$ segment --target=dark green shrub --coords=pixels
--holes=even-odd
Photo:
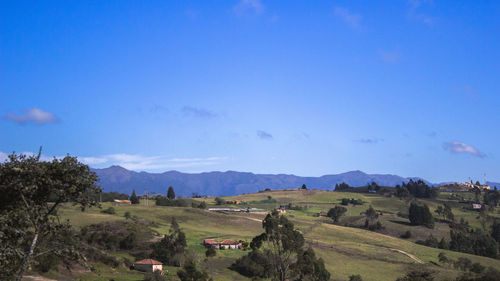
[[[110,207],[106,209],[101,211],[101,213],[112,214],[116,214],[115,209],[112,207]]]

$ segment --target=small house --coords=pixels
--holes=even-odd
[[[157,270],[162,271],[162,263],[158,261],[151,259],[146,259],[135,262],[133,265],[134,269],[141,271],[150,272],[159,271]]]
[[[242,245],[242,244],[237,241],[233,240],[224,240],[220,242],[220,247],[224,249],[241,249]]]
[[[215,249],[219,249],[220,247],[220,242],[218,242],[212,239],[204,239],[204,243],[203,243],[206,248],[211,247]]]
[[[482,205],[480,204],[473,203],[472,205],[472,209],[475,210],[480,210],[482,207]]]
[[[130,200],[122,200],[114,199],[113,201],[113,205],[130,205],[132,204]]]
[[[327,213],[321,212],[319,214],[320,217],[327,217]]]

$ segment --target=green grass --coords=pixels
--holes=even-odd
[[[431,230],[420,226],[409,226],[408,220],[397,216],[397,212],[407,212],[408,202],[394,198],[388,198],[373,194],[368,194],[306,190],[281,190],[275,191],[224,197],[225,200],[241,200],[246,202],[266,200],[268,195],[277,200],[277,204],[254,204],[250,207],[264,207],[270,209],[290,203],[307,208],[301,211],[290,210],[286,214],[299,230],[303,232],[308,245],[314,248],[318,256],[322,257],[334,280],[347,280],[349,275],[360,273],[364,281],[393,280],[418,263],[407,255],[412,255],[426,266],[436,270],[440,276],[453,277],[460,273],[446,266],[433,266],[431,262],[438,263],[437,255],[444,251],[449,258],[466,257],[485,266],[500,268],[500,260],[493,259],[422,246],[413,242],[418,239],[424,239],[431,233],[437,237],[447,237],[450,228],[445,224],[437,223],[435,229]],[[99,209],[93,208],[83,213],[75,208],[68,205],[59,211],[61,216],[70,220],[77,228],[89,224],[117,220],[124,220],[124,213],[128,211],[134,216],[154,222],[156,226],[150,227],[160,235],[169,232],[171,219],[175,217],[181,228],[186,234],[188,247],[196,252],[201,260],[205,259],[202,239],[209,238],[229,239],[250,241],[254,236],[262,232],[261,221],[265,216],[245,213],[220,213],[188,207],[166,207],[137,205],[115,206],[116,215],[101,214]],[[320,212],[326,212],[332,207],[339,204],[342,198],[351,198],[360,199],[365,203],[361,205],[349,205],[346,214],[340,223],[360,224],[364,223],[364,216],[359,215],[371,205],[383,214],[380,219],[385,228],[379,233],[357,228],[332,225],[330,219],[316,216]],[[217,251],[217,256],[202,263],[216,280],[249,280],[228,268],[229,264],[247,252],[240,250]],[[123,268],[113,269],[100,265],[97,273],[83,273],[78,276],[82,280],[140,280],[143,274]],[[465,218],[475,226],[479,224],[475,218],[478,213],[454,208],[455,217]],[[441,196],[436,200],[419,200],[429,205],[432,211],[448,198]],[[398,238],[405,230],[410,230],[415,236],[408,240]],[[198,201],[204,201],[211,207],[214,203],[214,198],[197,198]],[[175,280],[176,267],[166,267],[169,271],[169,275]],[[124,251],[113,254],[117,257],[133,258]],[[111,203],[104,203],[103,209],[110,207]],[[240,209],[241,205],[231,205]]]

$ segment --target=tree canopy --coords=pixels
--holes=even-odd
[[[347,210],[345,207],[339,206],[335,206],[335,207],[330,209],[327,214],[328,217],[332,218],[332,219],[334,223],[338,223],[338,222],[340,218]]]
[[[255,273],[255,268],[261,268],[257,271],[258,277],[263,277],[272,276],[273,280],[285,281],[286,280],[329,280],[330,274],[324,267],[324,263],[322,259],[316,259],[313,249],[303,250],[304,244],[304,237],[298,230],[294,229],[294,224],[285,217],[275,210],[267,215],[262,224],[264,229],[263,233],[253,238],[251,244],[252,252],[245,257],[240,258],[232,267],[240,272],[244,272],[248,276]],[[262,247],[265,249],[263,255],[258,249]],[[266,267],[266,264],[271,264],[270,268]],[[292,278],[299,277],[296,279]]]
[[[167,193],[167,197],[170,201],[171,200],[175,199],[175,194],[174,190],[172,186],[169,186]]]
[[[138,204],[140,203],[139,199],[136,194],[134,189],[132,192],[132,194],[130,198],[131,203],[134,204]]]
[[[57,212],[62,203],[70,202],[81,207],[82,212],[88,207],[98,205],[96,194],[100,193],[101,189],[96,186],[97,177],[88,166],[78,162],[76,157],[67,156],[62,159],[55,158],[51,161],[40,161],[40,156],[31,156],[11,154],[6,162],[0,164],[0,228],[0,266],[6,278],[20,280],[33,259],[49,254],[74,259],[81,258],[77,248],[73,243],[71,227],[68,222],[60,222]]]
[[[409,211],[409,219],[411,224],[414,225],[423,225],[428,227],[429,228],[434,228],[434,219],[427,205],[425,204],[421,205],[413,202],[410,204]]]

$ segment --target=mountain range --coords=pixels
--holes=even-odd
[[[352,171],[340,174],[326,175],[318,177],[306,177],[284,174],[257,174],[246,172],[227,171],[223,172],[185,173],[174,171],[169,171],[162,173],[134,172],[119,166],[113,166],[102,169],[92,169],[98,176],[100,180],[99,184],[105,192],[113,191],[130,194],[134,188],[138,195],[147,192],[151,194],[165,194],[169,186],[173,186],[177,195],[184,196],[191,196],[194,192],[200,195],[225,196],[256,192],[267,188],[274,189],[292,189],[299,188],[304,184],[311,189],[333,190],[335,184],[344,182],[353,187],[362,186],[373,181],[382,186],[394,186],[403,182],[407,182],[411,179],[417,180],[421,178],[407,178],[396,175],[386,174],[368,174],[361,171]],[[488,183],[492,185],[500,186],[498,183]]]

